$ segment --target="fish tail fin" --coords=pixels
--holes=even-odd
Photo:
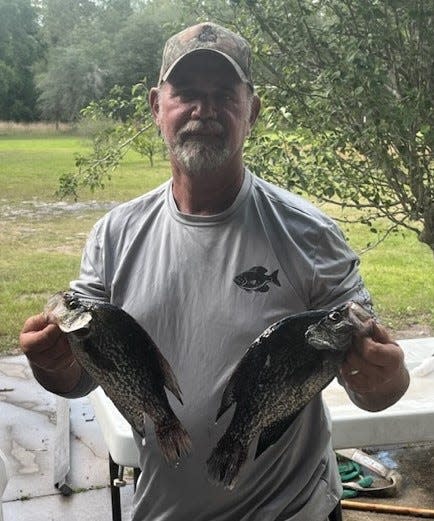
[[[174,419],[168,422],[165,420],[160,424],[155,426],[155,430],[159,445],[166,461],[169,463],[178,461],[182,456],[187,455],[191,452],[192,444],[190,436],[176,416]]]
[[[271,275],[271,281],[276,285],[280,287],[281,285],[278,279],[278,271],[280,270],[276,269]]]
[[[239,441],[230,443],[229,444],[223,437],[212,452],[207,462],[208,471],[210,476],[214,481],[223,483],[224,487],[229,489],[233,489],[236,483],[239,472],[247,457],[247,450]]]

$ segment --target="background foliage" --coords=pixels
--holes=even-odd
[[[29,0],[0,0],[0,119],[11,120],[24,120],[29,121],[37,118],[36,95],[32,66],[42,53],[42,46],[39,40],[37,18],[36,12]]]
[[[130,150],[124,158],[111,182],[106,184],[105,189],[92,192],[88,189],[81,189],[80,202],[60,201],[53,195],[58,185],[58,176],[71,170],[73,166],[73,151],[86,155],[92,151],[92,142],[75,132],[54,132],[54,125],[7,126],[0,124],[0,185],[2,190],[0,200],[0,353],[8,352],[17,345],[19,332],[26,317],[41,311],[48,297],[54,292],[68,287],[69,281],[77,277],[81,253],[86,238],[96,220],[115,204],[131,199],[154,188],[170,177],[169,165],[159,152],[155,155],[153,168],[138,152]],[[411,232],[405,231],[390,237],[376,248],[366,253],[362,258],[361,271],[366,283],[372,294],[376,309],[382,321],[399,338],[414,338],[420,335],[433,336],[434,326],[434,270],[427,269],[431,261],[431,253]],[[357,251],[364,247],[370,233],[365,226],[354,224],[344,225],[344,231],[352,247]],[[336,208],[325,206],[324,211],[338,217]],[[385,226],[386,222],[378,222],[380,229]]]
[[[414,233],[434,251],[433,108],[434,0],[245,0],[79,0],[0,0],[0,119],[27,120],[42,118],[57,122],[77,121],[84,116],[93,120],[103,117],[107,124],[101,134],[95,137],[93,153],[77,156],[76,169],[62,177],[59,193],[77,195],[80,184],[100,188],[132,146],[152,160],[160,142],[149,126],[149,115],[146,108],[146,89],[156,82],[163,42],[181,27],[200,20],[218,21],[244,35],[251,43],[254,55],[254,78],[263,101],[262,116],[247,147],[247,161],[256,173],[292,190],[315,196],[329,204],[363,211],[358,219],[367,225],[372,233],[371,245],[404,227]],[[379,234],[378,218],[387,217],[389,226]]]
[[[433,126],[434,60],[434,1],[372,0],[368,2],[349,0],[270,0],[266,2],[252,0],[214,1],[203,0],[200,12],[233,27],[253,43],[256,62],[256,78],[265,102],[264,116],[251,143],[250,157],[264,175],[291,189],[313,194],[330,203],[365,210],[363,219],[376,234],[375,220],[383,215],[389,222],[388,232],[404,227],[415,232],[434,252],[434,177],[433,156],[434,134]]]

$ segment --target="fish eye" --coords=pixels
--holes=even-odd
[[[328,315],[329,319],[335,322],[339,321],[341,317],[341,313],[337,311],[333,311]]]
[[[71,309],[76,309],[80,307],[80,302],[76,297],[72,296],[68,299],[68,304]]]

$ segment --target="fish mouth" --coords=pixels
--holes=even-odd
[[[305,337],[307,342],[313,347],[318,350],[326,350],[335,351],[337,350],[333,344],[330,341],[317,338],[314,337],[312,331],[310,331],[311,327],[309,327],[306,332]]]
[[[90,328],[90,323],[92,319],[92,316],[90,312],[86,311],[77,298],[70,292],[58,292],[50,297],[48,300],[43,313],[49,323],[57,325],[62,332],[69,333]]]
[[[354,301],[348,302],[348,312],[349,320],[354,324],[359,335],[365,336],[369,336],[372,329],[372,324],[373,316],[368,310],[358,303]]]

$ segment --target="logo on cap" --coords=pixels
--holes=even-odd
[[[217,40],[217,35],[216,33],[211,26],[205,26],[202,30],[198,36],[198,40],[202,42],[216,42]]]

